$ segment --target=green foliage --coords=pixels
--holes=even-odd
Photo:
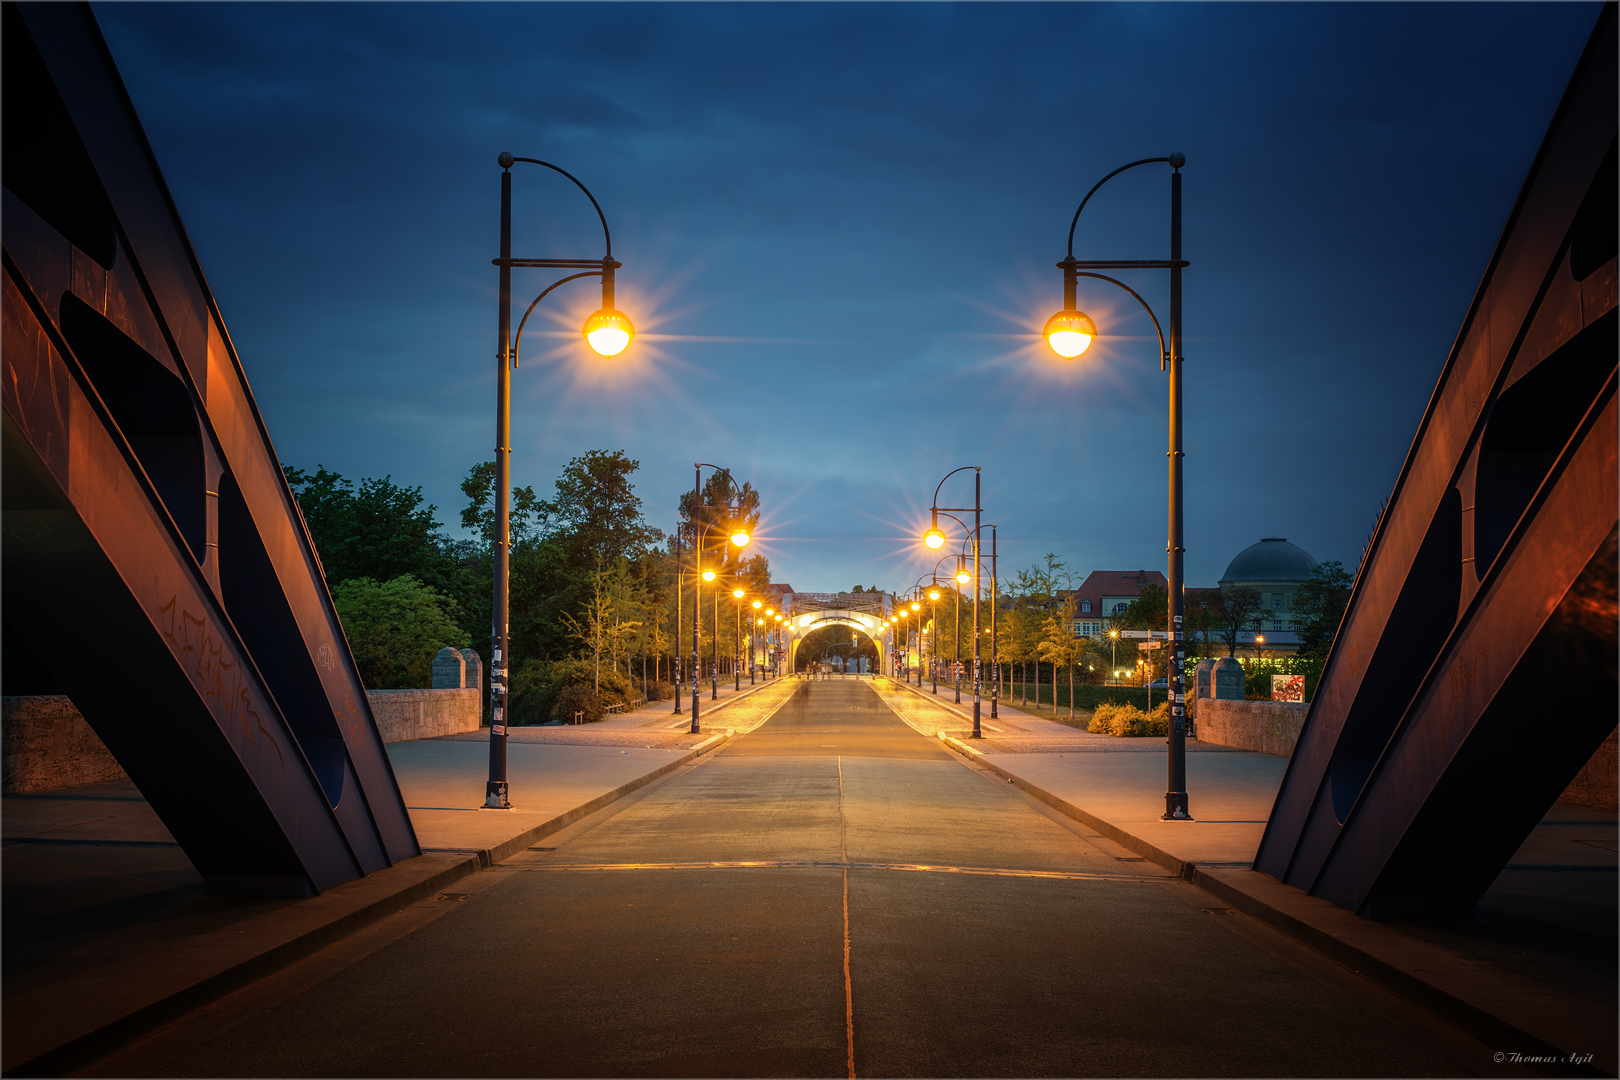
[[[424,688],[430,685],[432,656],[446,646],[461,648],[467,645],[467,636],[457,623],[454,602],[407,573],[382,583],[364,577],[343,582],[334,592],[334,602],[365,686],[370,689]]]
[[[638,557],[661,540],[662,532],[647,525],[642,516],[642,500],[635,494],[629,476],[639,468],[639,461],[627,457],[622,451],[609,452],[594,450],[571,460],[555,483],[554,499],[538,504],[537,513],[540,532],[560,545],[568,565],[582,571]]]
[[[1304,675],[1304,701],[1312,701],[1324,664],[1323,657],[1296,655],[1275,658],[1244,658],[1240,661],[1245,671],[1245,697],[1251,700],[1271,700],[1271,678],[1273,674]]]
[[[557,699],[556,714],[559,720],[565,724],[573,722],[576,713],[583,713],[582,719],[586,724],[600,721],[604,714],[604,702],[589,685],[571,684],[563,688]]]
[[[1208,611],[1211,629],[1226,644],[1229,656],[1236,656],[1237,634],[1246,629],[1258,629],[1264,612],[1261,594],[1250,586],[1224,585],[1206,595],[1205,606]]]
[[[1131,704],[1105,704],[1097,707],[1088,726],[1089,732],[1121,737],[1168,736],[1169,724],[1168,702],[1147,713]]]
[[[1165,587],[1155,584],[1143,585],[1137,597],[1122,613],[1112,616],[1110,624],[1112,628],[1138,630],[1164,630],[1168,624],[1168,594]]]
[[[1296,631],[1301,639],[1299,654],[1325,660],[1345,611],[1354,581],[1337,560],[1317,564],[1310,579],[1300,586],[1292,599]]]
[[[435,517],[436,507],[422,504],[421,488],[405,488],[392,483],[391,477],[362,479],[358,490],[345,478],[318,465],[314,474],[283,464],[283,472],[294,493],[318,553],[329,587],[362,577],[384,582],[408,573],[446,592],[456,566]]]
[[[704,566],[718,565],[731,573],[744,558],[742,550],[729,543],[729,536],[739,525],[751,534],[756,530],[760,517],[760,495],[747,481],[735,488],[730,474],[715,471],[703,482],[700,504],[692,491],[684,491],[680,498],[679,511],[689,546],[694,541],[704,544]]]

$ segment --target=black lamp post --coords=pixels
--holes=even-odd
[[[981,659],[981,636],[979,631],[980,565],[980,531],[982,512],[981,487],[981,468],[977,466],[966,466],[950,471],[937,486],[931,507],[932,525],[924,535],[926,545],[936,549],[944,545],[945,536],[938,526],[938,518],[941,513],[973,511],[974,523],[969,533],[972,547],[972,575],[974,588],[973,623],[973,738],[982,738],[981,716],[982,686]],[[974,506],[960,508],[939,506],[939,492],[950,477],[969,468],[974,472],[975,490]]]
[[[694,611],[692,627],[693,661],[691,702],[692,706],[690,734],[701,733],[699,713],[701,670],[701,603],[702,557],[711,523],[705,522],[698,528],[698,513],[705,510],[734,510],[729,506],[709,506],[703,504],[701,470],[706,467],[723,476],[740,497],[741,492],[727,470],[707,463],[694,463],[695,477],[691,514],[695,532],[694,547],[696,576],[694,582]],[[739,548],[746,545],[750,538],[740,521],[733,521],[730,542]],[[716,607],[716,631],[718,631],[717,605]],[[717,697],[717,676],[714,690]]]
[[[756,659],[758,652],[759,617],[758,613],[763,606],[762,601],[756,600],[751,603],[755,611],[750,627],[750,649],[748,663],[750,674],[750,684],[754,686],[756,679]]]
[[[1190,264],[1182,259],[1181,172],[1186,157],[1179,152],[1167,156],[1140,160],[1124,165],[1103,177],[1086,195],[1072,218],[1066,258],[1056,265],[1064,272],[1064,308],[1049,319],[1043,333],[1054,352],[1071,359],[1083,353],[1097,334],[1093,321],[1076,307],[1077,278],[1084,277],[1106,281],[1130,293],[1146,310],[1159,335],[1161,370],[1168,370],[1168,554],[1168,606],[1170,725],[1165,820],[1191,820],[1186,783],[1185,738],[1185,695],[1182,680],[1185,656],[1184,624],[1182,308],[1181,271]],[[1107,180],[1127,170],[1156,162],[1170,165],[1170,259],[1081,261],[1074,258],[1073,239],[1079,216],[1088,201]],[[1170,274],[1170,338],[1168,350],[1157,318],[1142,297],[1117,279],[1089,271],[1100,269],[1167,269]]]
[[[552,163],[502,152],[498,157],[501,173],[499,256],[492,264],[498,267],[498,325],[494,566],[492,653],[490,669],[491,727],[489,766],[485,808],[510,809],[507,775],[507,704],[509,643],[510,500],[511,494],[510,455],[511,371],[518,365],[522,328],[539,302],[564,283],[593,275],[602,279],[602,307],[588,318],[581,331],[592,349],[602,356],[615,356],[627,347],[635,332],[628,318],[614,308],[614,272],[623,265],[612,258],[610,234],[598,202],[578,179]],[[514,259],[511,255],[511,165],[520,161],[548,168],[571,180],[590,199],[604,230],[605,253],[602,259]],[[513,267],[576,269],[583,271],[559,279],[539,294],[526,311],[514,338],[510,330],[511,298],[511,271]]]
[[[991,647],[990,667],[992,676],[990,702],[990,717],[994,719],[998,717],[997,706],[1000,685],[998,639],[997,635],[999,602],[997,568],[997,524],[987,524],[992,534],[991,571],[991,606],[990,629]]]
[[[734,667],[734,691],[740,691],[740,678],[741,666],[737,662],[741,657],[741,640],[740,636],[741,622],[741,602],[745,592],[741,587],[733,588],[733,595],[735,600],[734,647],[733,663]]]
[[[674,541],[675,549],[675,592],[677,603],[677,609],[673,636],[673,657],[672,680],[674,688],[674,702],[673,715],[681,715],[681,689],[684,672],[682,662],[680,641],[683,626],[682,615],[682,575],[681,560],[682,548],[681,541],[682,525],[678,522],[675,531]]]

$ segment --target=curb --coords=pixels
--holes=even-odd
[[[974,764],[1006,780],[1029,795],[1228,904],[1232,908],[1263,923],[1490,1046],[1520,1048],[1522,1054],[1560,1059],[1572,1052],[1519,1025],[1320,926],[1319,922],[1354,920],[1353,929],[1370,937],[1389,936],[1388,947],[1409,960],[1440,966],[1457,957],[1448,950],[1402,936],[1320,899],[1261,875],[1258,871],[1226,867],[1205,869],[1195,862],[1185,861],[985,759],[983,752],[940,732],[939,741]],[[1580,1012],[1592,1009],[1581,999],[1570,998],[1567,1002],[1542,1002],[1554,1016],[1567,1019],[1570,1005]],[[1557,1075],[1613,1076],[1615,1070],[1606,1063],[1607,1071],[1594,1065],[1563,1066]],[[1527,986],[1530,996],[1547,999],[1546,991]],[[1276,890],[1277,904],[1258,893]],[[1309,910],[1297,914],[1283,909],[1282,904]],[[1254,877],[1253,882],[1230,880],[1241,875]],[[1502,973],[1491,973],[1498,983]]]
[[[472,851],[433,874],[250,956],[5,1070],[3,1076],[60,1076],[85,1066],[155,1030],[256,981],[269,976],[430,896],[455,882],[509,858],[547,836],[557,832],[708,753],[730,739],[735,731],[728,729],[713,735],[680,757],[492,847]],[[408,867],[413,859],[395,866]],[[296,906],[281,911],[298,912]]]

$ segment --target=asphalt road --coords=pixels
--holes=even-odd
[[[262,1076],[1408,1076],[1464,1074],[1481,1049],[1386,995],[975,768],[899,721],[863,680],[807,682],[768,722],[707,758],[463,885],[152,1037],[92,1070],[103,1075]]]

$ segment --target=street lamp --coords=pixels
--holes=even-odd
[[[736,616],[734,628],[734,658],[740,658],[741,601],[745,593],[744,589],[739,587],[733,589],[733,595],[736,602]],[[734,671],[734,691],[740,691],[740,666],[735,666]],[[743,545],[747,543],[747,533],[742,531]],[[737,543],[735,533],[732,538],[734,544]]]
[[[759,612],[762,607],[762,600],[753,600],[752,606],[756,613],[751,624],[750,639],[750,650],[748,662],[750,673],[750,684],[754,685],[756,681],[757,636],[759,632],[760,620]]]
[[[723,476],[740,497],[741,492],[728,470],[706,463],[694,463],[695,477],[690,523],[694,526],[694,550],[696,565],[703,580],[714,581],[716,576],[714,570],[702,568],[702,556],[710,526],[706,521],[699,526],[698,517],[701,510],[734,510],[729,506],[709,506],[702,504],[702,489],[701,470],[705,467],[711,468],[718,475]],[[695,735],[701,733],[699,711],[701,668],[701,586],[694,582],[694,608],[692,628],[693,654],[692,710],[690,732]],[[749,536],[741,521],[732,522],[731,543],[740,548],[748,542]],[[717,698],[717,674],[712,691]],[[718,633],[718,621],[716,613],[716,630]]]
[[[931,624],[934,635],[931,648],[931,663],[930,668],[933,687],[933,692],[937,697],[938,687],[937,654],[938,650],[937,621],[937,604],[940,594],[939,589],[935,586],[930,588],[928,594],[931,604]]]
[[[1169,421],[1168,454],[1168,608],[1170,723],[1165,820],[1191,820],[1186,782],[1185,695],[1181,680],[1185,660],[1184,623],[1183,471],[1182,306],[1181,272],[1189,263],[1181,258],[1181,172],[1186,156],[1179,153],[1131,162],[1112,171],[1094,185],[1077,208],[1069,231],[1067,257],[1056,265],[1064,272],[1063,309],[1049,319],[1043,332],[1049,345],[1056,354],[1072,360],[1083,353],[1096,335],[1095,323],[1076,307],[1078,277],[1104,280],[1129,293],[1145,309],[1158,334],[1161,370],[1168,370]],[[1091,197],[1111,178],[1134,167],[1161,162],[1170,165],[1170,259],[1079,261],[1073,255],[1074,236],[1080,214]],[[1169,270],[1170,338],[1166,349],[1163,331],[1147,302],[1125,283],[1092,271],[1100,269],[1165,269]]]
[[[973,738],[982,738],[981,707],[982,685],[980,658],[981,651],[979,613],[980,590],[978,586],[981,520],[982,512],[981,489],[981,469],[977,466],[964,466],[947,473],[937,486],[931,505],[932,533],[939,533],[942,542],[943,536],[938,527],[938,518],[941,513],[973,511],[974,525],[968,532],[972,546],[972,578],[974,582],[973,623],[974,628],[973,675]],[[974,472],[975,490],[974,506],[958,508],[939,506],[939,493],[946,481],[956,474],[970,469]],[[966,524],[955,518],[962,525],[966,531]],[[925,544],[929,540],[925,533]]]
[[[630,320],[614,308],[615,271],[622,266],[611,254],[611,238],[601,207],[586,187],[570,173],[548,162],[502,152],[497,158],[501,173],[499,257],[491,262],[498,268],[498,321],[495,510],[492,652],[490,669],[491,729],[485,808],[511,810],[507,774],[507,701],[509,657],[510,513],[511,487],[510,454],[511,372],[517,366],[523,325],[538,303],[562,284],[590,276],[602,278],[602,307],[586,320],[581,335],[597,354],[610,357],[624,351],[635,334]],[[520,161],[546,167],[569,179],[586,195],[597,212],[604,232],[605,254],[600,260],[564,259],[513,259],[511,253],[511,166]],[[511,271],[513,267],[581,270],[553,282],[530,305],[514,336],[511,332]]]

